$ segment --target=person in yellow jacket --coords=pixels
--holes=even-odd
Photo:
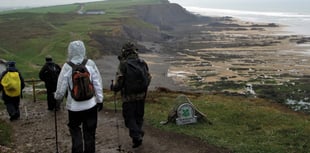
[[[7,62],[7,68],[2,74],[0,80],[0,91],[2,91],[2,98],[6,107],[8,113],[10,117],[10,121],[12,121],[16,120],[20,118],[20,112],[19,107],[20,103],[20,99],[22,96],[22,91],[25,86],[24,80],[21,74],[17,69],[15,66],[15,62],[13,61],[9,61],[11,62]]]

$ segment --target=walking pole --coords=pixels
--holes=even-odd
[[[55,103],[54,113],[55,119],[55,138],[56,144],[55,142],[56,146],[56,153],[59,153],[58,148],[58,141],[57,126],[57,111],[56,113],[57,109],[56,111],[57,105],[57,100]]]
[[[120,139],[119,132],[119,128],[117,116],[116,100],[116,92],[114,92],[114,99],[113,97],[114,101],[114,110],[116,117],[116,121],[117,135],[118,148],[117,151],[122,152],[123,150],[121,148]],[[111,91],[113,88],[113,80],[111,80],[111,84],[112,83],[110,87]]]

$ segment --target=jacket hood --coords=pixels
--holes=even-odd
[[[118,56],[118,59],[121,60],[125,60],[129,58],[138,58],[138,54],[137,52],[138,50],[134,43],[130,42],[125,43],[122,47],[121,54],[121,55]]]
[[[7,70],[10,71],[17,71],[17,70],[15,66],[15,61],[10,61],[6,63],[7,67]]]
[[[50,63],[53,62],[52,56],[48,55],[45,57],[45,59],[46,63]]]
[[[69,46],[68,47],[68,60],[76,64],[78,63],[82,63],[82,62],[85,57],[86,51],[84,43],[80,40],[78,40],[70,42]]]

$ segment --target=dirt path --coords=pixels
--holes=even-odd
[[[178,134],[164,132],[146,125],[144,129],[146,133],[144,139],[143,145],[136,149],[131,149],[131,142],[129,138],[127,130],[124,126],[123,120],[119,113],[109,110],[104,110],[99,113],[98,126],[96,134],[96,153],[117,153],[119,144],[122,146],[121,147],[123,153],[199,153],[210,153],[229,152],[229,151],[217,148],[200,141],[198,139]],[[13,137],[15,150],[19,153],[55,153],[55,127],[54,112],[51,112],[46,109],[47,105],[45,101],[40,101],[34,102],[23,99],[20,107],[21,109],[21,119],[10,123],[13,127],[14,133]],[[67,112],[62,105],[61,111],[57,112],[58,135],[59,153],[70,153],[71,143],[71,138],[66,125],[67,123]],[[1,118],[8,121],[8,117],[6,112],[4,109],[1,113]],[[119,143],[118,142],[116,123],[119,125]]]

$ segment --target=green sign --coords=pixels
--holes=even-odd
[[[178,117],[176,118],[176,122],[178,125],[182,125],[187,124],[196,123],[197,121],[197,117],[195,115],[195,111],[191,104],[187,103],[184,103],[180,105],[179,106],[177,110],[177,113]]]

